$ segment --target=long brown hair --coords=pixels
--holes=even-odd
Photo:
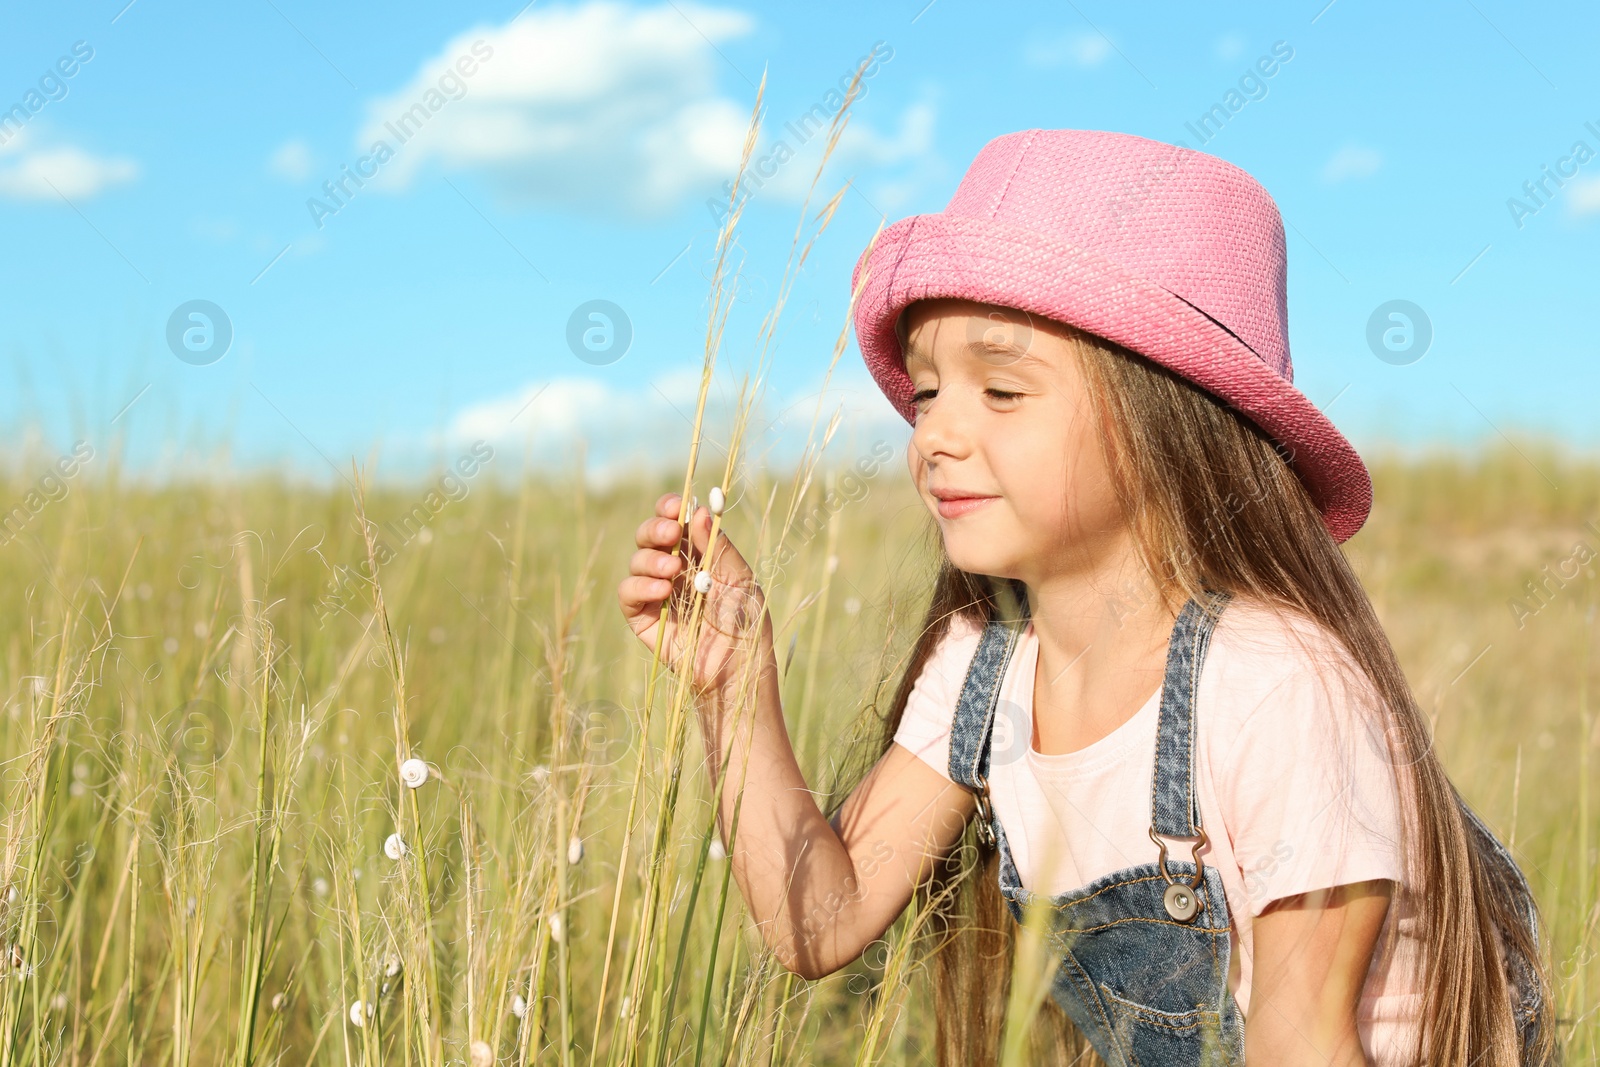
[[[1100,415],[1100,437],[1121,501],[1159,595],[1174,606],[1210,587],[1249,597],[1312,619],[1338,638],[1381,698],[1389,721],[1382,724],[1406,802],[1402,847],[1412,860],[1419,955],[1420,979],[1424,989],[1417,1063],[1511,1065],[1523,1062],[1514,1006],[1516,974],[1538,993],[1537,1040],[1529,1061],[1550,1063],[1556,1055],[1550,975],[1526,917],[1538,915],[1525,881],[1474,824],[1432,746],[1428,725],[1365,591],[1293,469],[1293,457],[1228,404],[1152,362],[1101,337],[1068,328],[1092,399]],[[996,883],[996,854],[963,847],[937,873],[922,899],[936,901],[934,977],[940,1064],[993,1064],[997,1055],[1015,935]],[[889,706],[882,744],[887,749],[918,674],[958,614],[983,625],[999,612],[1000,582],[957,569],[943,556],[923,625]],[[1060,1009],[1047,999],[1033,1032],[1061,1062],[1100,1063]],[[905,314],[896,325],[905,350]]]

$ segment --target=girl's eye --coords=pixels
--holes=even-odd
[[[1011,401],[1020,398],[1023,394],[994,388],[989,388],[984,391],[987,396],[1000,401]],[[932,398],[937,395],[938,389],[926,388],[915,392],[911,398],[914,406],[919,405],[924,401]]]

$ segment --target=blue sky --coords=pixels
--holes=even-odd
[[[1202,149],[1244,167],[1274,195],[1288,226],[1291,345],[1298,383],[1363,448],[1545,435],[1593,448],[1597,435],[1596,249],[1600,231],[1600,95],[1592,52],[1600,17],[1593,5],[1544,5],[1536,15],[1502,0],[1404,4],[971,4],[961,0],[807,5],[627,4],[199,2],[65,2],[12,12],[0,48],[0,206],[6,254],[0,262],[1,415],[12,452],[33,433],[51,450],[84,438],[150,473],[217,462],[288,465],[317,477],[357,456],[396,471],[450,457],[480,436],[544,464],[571,465],[580,438],[596,473],[643,456],[681,462],[703,348],[716,219],[706,204],[732,175],[759,80],[767,73],[765,151],[876,48],[880,57],[823,183],[824,197],[852,185],[793,288],[771,362],[766,415],[791,414],[756,443],[775,458],[792,451],[817,407],[845,410],[836,451],[844,461],[909,433],[867,379],[852,333],[826,396],[818,392],[846,311],[851,266],[880,222],[942,209],[977,150],[996,135],[1032,127],[1113,129]],[[777,290],[820,136],[751,196],[740,238],[743,276],[713,394],[724,403],[755,360],[755,329]],[[200,365],[176,357],[166,335],[174,310],[195,299],[221,307],[233,334],[225,356]],[[1388,363],[1366,341],[1373,310],[1398,298],[1422,308],[1434,336],[1420,360]],[[621,307],[633,336],[622,358],[596,365],[567,345],[568,320],[592,299]],[[1190,126],[1276,45],[1293,56],[1204,144]],[[430,95],[436,107],[403,143],[385,127]]]

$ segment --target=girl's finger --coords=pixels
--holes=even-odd
[[[641,548],[669,549],[678,544],[679,528],[675,520],[659,517],[648,518],[641,523],[636,532],[636,545]]]
[[[642,548],[635,552],[630,561],[630,574],[641,577],[670,579],[682,571],[684,564],[683,559],[655,549]]]
[[[619,583],[618,596],[624,615],[630,617],[645,613],[659,610],[660,604],[671,594],[672,584],[669,580],[635,576],[630,576]]]

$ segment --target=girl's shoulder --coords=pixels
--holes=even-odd
[[[949,617],[944,630],[927,658],[923,672],[947,686],[958,686],[964,680],[967,670],[977,651],[985,626],[982,621],[966,613],[956,612]]]
[[[914,679],[894,735],[895,742],[915,755],[937,772],[948,777],[949,743],[954,713],[961,689],[981,638],[983,627],[981,622],[958,613],[947,620],[944,630]]]
[[[948,730],[961,692],[973,663],[987,624],[973,613],[955,612],[946,619],[936,640],[917,673],[906,706],[905,717],[936,721]]]
[[[1258,677],[1277,681],[1300,674],[1329,680],[1347,680],[1362,673],[1341,638],[1328,625],[1292,607],[1243,594],[1232,596],[1215,626],[1207,661],[1214,654],[1230,666],[1247,670]]]
[[[1359,727],[1362,734],[1382,728],[1381,697],[1342,640],[1328,625],[1288,606],[1246,596],[1233,597],[1216,623],[1200,679],[1201,693],[1212,714],[1227,722],[1233,732],[1253,726],[1300,735],[1304,731]]]

